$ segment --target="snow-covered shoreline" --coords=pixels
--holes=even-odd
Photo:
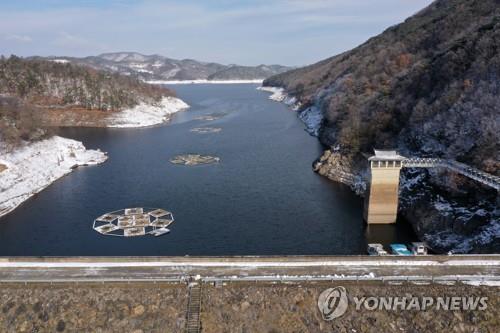
[[[278,87],[261,86],[256,89],[262,91],[263,91],[271,93],[269,97],[269,99],[274,101],[286,103],[285,104],[292,107],[293,108],[297,108],[301,105],[296,104],[296,99],[292,97],[291,97],[285,92],[284,88]]]
[[[98,150],[87,150],[81,142],[56,136],[48,139],[32,143],[25,143],[11,151],[0,141],[0,164],[7,168],[0,172],[0,217],[12,211],[29,198],[47,187],[56,180],[69,173],[75,168],[79,166],[94,165],[104,162],[107,158],[106,154]],[[107,119],[106,127],[123,128],[131,128],[146,127],[161,124],[169,120],[172,114],[186,109],[190,106],[180,99],[173,97],[165,97],[155,105],[142,103],[132,108],[115,113]]]
[[[132,128],[154,126],[165,122],[169,120],[172,114],[189,108],[188,104],[178,98],[168,96],[170,97],[163,97],[161,101],[156,105],[141,103],[135,107],[118,112],[109,117],[107,127],[124,128]]]
[[[55,136],[48,139],[32,143],[25,143],[11,151],[7,150],[5,146],[0,143],[0,163],[8,168],[0,173],[0,217],[12,211],[29,198],[47,187],[56,180],[69,173],[78,166],[95,165],[104,162],[107,158],[106,154],[98,150],[87,150],[81,142],[65,138]]]
[[[213,80],[200,79],[196,80],[155,80],[145,81],[146,83],[153,84],[209,84],[251,84],[249,83],[256,84],[261,84],[263,81],[263,79],[247,80]]]
[[[280,87],[275,87],[261,86],[256,89],[263,91],[272,93],[270,94],[269,99],[279,102],[281,102],[285,104],[293,110],[298,112],[298,117],[302,120],[306,127],[307,132],[314,136],[318,136],[319,129],[323,120],[323,115],[320,108],[316,105],[313,105],[299,112],[301,106],[300,102],[298,102],[296,98],[287,94],[284,89]]]

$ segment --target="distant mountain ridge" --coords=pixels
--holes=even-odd
[[[122,74],[134,77],[144,81],[177,81],[200,80],[252,80],[265,79],[271,76],[285,72],[293,68],[287,66],[275,65],[243,66],[231,64],[232,65],[226,65],[210,62],[204,62],[191,59],[176,60],[159,55],[145,55],[135,52],[115,52],[80,58],[74,57],[56,57],[54,56],[42,58],[58,62],[69,62],[74,64],[87,66],[100,70],[105,70]]]

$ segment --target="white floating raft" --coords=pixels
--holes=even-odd
[[[167,228],[174,220],[173,214],[167,210],[156,208],[147,208],[137,207],[135,208],[128,208],[104,214],[95,219],[93,225],[93,229],[103,235],[127,237],[142,236],[149,234],[156,236],[160,236],[171,232]]]

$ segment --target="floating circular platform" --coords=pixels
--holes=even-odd
[[[148,234],[158,236],[171,232],[167,227],[174,222],[174,218],[171,212],[158,208],[140,208],[128,208],[107,213],[95,219],[93,223],[93,229],[98,232],[104,235],[115,236],[128,237],[143,236]]]

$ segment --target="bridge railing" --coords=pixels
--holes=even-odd
[[[437,158],[408,158],[402,161],[402,166],[409,168],[424,168],[441,167],[446,168],[470,178],[488,186],[495,188],[498,191],[500,191],[500,177],[490,174],[469,166],[465,164],[452,160],[443,159]]]
[[[438,158],[409,158],[402,161],[402,166],[405,167],[422,167],[426,168],[431,167],[439,167],[444,166],[445,160]]]

